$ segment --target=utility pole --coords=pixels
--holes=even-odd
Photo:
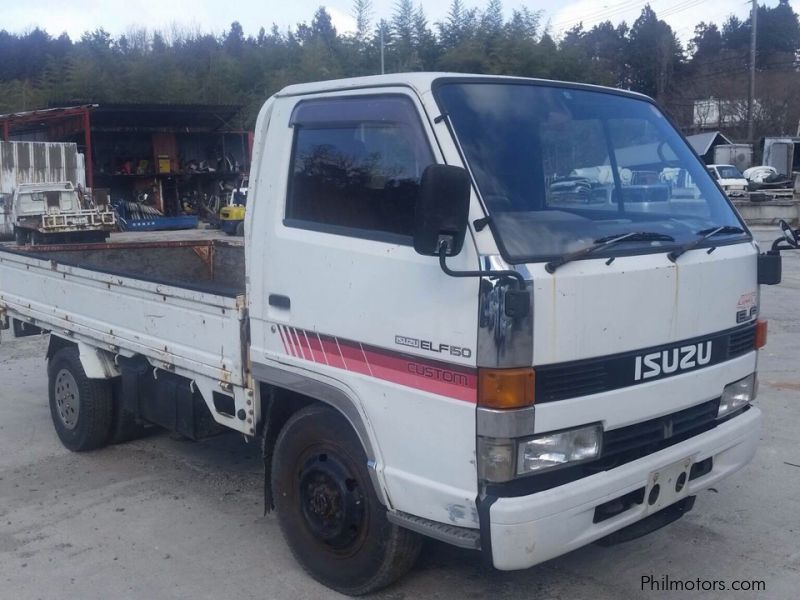
[[[758,7],[757,0],[752,0],[751,19],[751,36],[750,59],[750,79],[748,105],[747,113],[748,125],[748,141],[753,142],[754,128],[755,96],[756,49],[757,35],[757,17]]]
[[[380,25],[380,56],[381,74],[385,74],[384,48],[385,47],[384,38],[384,33],[385,21],[381,18]]]

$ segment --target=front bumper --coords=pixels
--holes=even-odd
[[[497,499],[489,508],[489,531],[493,564],[500,570],[524,569],[583,546],[648,516],[646,503],[635,505],[620,514],[598,523],[593,522],[597,506],[646,486],[651,473],[690,456],[694,464],[712,456],[714,468],[707,473],[687,483],[688,495],[693,495],[709,487],[746,465],[754,455],[760,432],[761,412],[753,405],[749,410],[706,432],[658,452],[608,471],[528,496]]]

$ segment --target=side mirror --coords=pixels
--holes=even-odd
[[[797,230],[793,230],[789,224],[784,220],[780,220],[779,225],[781,229],[786,242],[793,248],[797,248],[800,247],[800,235]]]
[[[413,241],[416,252],[423,255],[438,256],[440,244],[446,243],[446,256],[452,256],[459,254],[462,248],[467,229],[471,186],[469,176],[465,169],[456,166],[433,164],[426,168],[421,178],[420,191],[416,206]]]

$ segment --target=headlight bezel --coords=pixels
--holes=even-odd
[[[515,466],[514,471],[516,477],[523,477],[561,469],[596,460],[602,455],[603,443],[603,427],[601,423],[592,423],[575,427],[543,433],[517,440],[515,455]],[[526,448],[549,438],[561,438],[568,445],[572,444],[570,457],[566,458],[563,462],[556,462],[531,469],[524,469]],[[575,442],[583,435],[593,439],[593,453],[575,459],[576,451]],[[557,443],[549,445],[553,454],[553,449],[564,449]],[[585,449],[589,445],[584,441],[582,445]],[[542,444],[541,449],[547,449]]]
[[[601,457],[603,444],[603,424],[598,422],[516,438],[498,438],[478,436],[478,458],[479,480],[490,483],[502,483],[557,470],[596,460]],[[592,454],[578,459],[569,459],[563,462],[546,465],[533,470],[523,470],[525,448],[535,441],[556,437],[572,437],[572,441],[590,431],[593,435],[595,450]],[[497,460],[505,457],[507,463]]]
[[[728,384],[724,387],[720,398],[717,416],[718,420],[728,419],[740,413],[756,399],[758,390],[758,383],[757,372],[754,372],[742,378]]]

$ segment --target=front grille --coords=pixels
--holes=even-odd
[[[703,367],[708,367],[744,354],[754,350],[755,332],[755,323],[749,323],[737,328],[698,338],[596,358],[548,365],[535,365],[536,376],[535,383],[537,404],[590,395],[627,387],[643,383],[635,378],[637,358],[653,353],[665,353],[678,352],[681,347],[700,344],[711,344],[711,352],[710,361]],[[677,371],[672,374],[660,374],[658,379],[691,371]]]
[[[608,388],[607,375],[605,365],[594,365],[566,367],[546,373],[537,390],[537,400],[540,392],[548,399],[561,399],[589,395]]]
[[[754,349],[755,345],[755,327],[748,327],[748,328],[732,333],[729,338],[728,351],[728,357],[731,358],[744,354]]]
[[[719,398],[661,417],[604,432],[602,454],[600,458],[590,465],[594,471],[607,470],[626,463],[685,440],[713,428],[717,424],[716,420],[719,404]]]
[[[716,419],[719,405],[719,398],[660,417],[604,432],[601,456],[596,460],[586,463],[520,478],[504,483],[487,485],[487,493],[499,497],[515,497],[530,494],[549,489],[604,471],[609,470],[654,453],[712,429],[721,422]]]

